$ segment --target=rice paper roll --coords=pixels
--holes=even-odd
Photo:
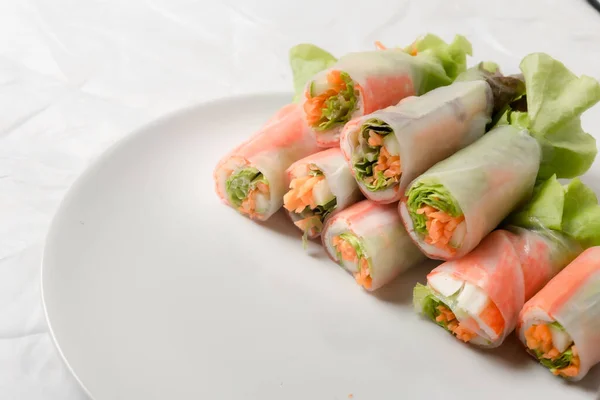
[[[362,116],[395,104],[406,97],[423,94],[435,88],[450,84],[465,67],[467,54],[471,52],[471,45],[464,37],[458,36],[449,46],[439,39],[411,54],[401,49],[389,49],[350,53],[342,57],[332,66],[318,73],[307,82],[303,94],[301,103],[306,120],[321,147],[338,147],[340,133],[344,125],[352,119]]]
[[[365,196],[371,200],[382,203],[396,202],[400,200],[408,184],[435,164],[477,140],[484,134],[486,125],[490,122],[493,108],[493,99],[491,87],[483,79],[469,82],[456,82],[451,85],[435,89],[419,97],[410,97],[403,100],[398,104],[359,118],[348,123],[341,134],[340,145]]]
[[[583,378],[593,366],[600,362],[600,247],[592,247],[585,251],[554,278],[539,292],[525,304],[519,315],[518,336],[529,352],[554,374],[573,381],[577,381]]]
[[[472,252],[457,260],[446,262],[433,270],[427,277],[427,286],[417,285],[414,291],[414,303],[416,311],[428,317],[462,341],[484,348],[494,348],[499,346],[514,329],[517,323],[519,313],[526,300],[536,293],[555,275],[580,253],[581,247],[570,238],[557,232],[545,231],[533,231],[520,228],[510,230],[496,230],[486,237]]]
[[[437,164],[412,182],[408,187],[399,209],[408,231],[423,251],[430,257],[445,260],[457,259],[474,249],[483,238],[525,198],[531,193],[535,179],[562,178],[573,178],[585,172],[591,165],[597,153],[595,139],[581,128],[581,114],[600,100],[600,83],[588,76],[577,77],[560,62],[543,53],[527,55],[520,64],[525,87],[525,96],[509,104],[505,113],[496,121],[499,125],[476,142]]]
[[[367,290],[372,291],[378,289],[391,281],[398,275],[423,261],[425,257],[413,243],[404,228],[397,213],[395,204],[387,205],[380,205],[368,200],[364,200],[338,213],[330,218],[325,227],[322,234],[323,245],[331,259],[340,265],[356,278],[357,283]]]
[[[429,258],[444,260],[458,259],[473,250],[481,241],[488,234],[516,208],[530,197],[539,168],[541,155],[540,144],[526,132],[509,125],[504,125],[495,128],[474,143],[435,165],[409,185],[403,199],[399,205],[399,211],[408,232],[415,242]]]
[[[295,225],[309,238],[315,238],[319,236],[322,230],[324,222],[332,215],[359,201],[363,197],[339,148],[333,148],[316,153],[297,161],[288,168],[287,173],[289,190],[284,196],[284,206]]]
[[[257,132],[248,140],[241,144],[220,160],[214,172],[214,177],[217,194],[225,203],[247,217],[261,221],[265,221],[282,207],[283,197],[287,189],[287,181],[286,170],[294,162],[302,158],[319,151],[314,137],[305,122],[301,108],[296,104],[289,104],[281,109]]]

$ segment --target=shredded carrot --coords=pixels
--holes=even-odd
[[[456,249],[449,244],[456,227],[464,220],[464,216],[453,217],[446,213],[436,209],[428,205],[420,207],[417,211],[417,214],[425,214],[426,218],[427,218],[426,223],[427,234],[424,239],[426,243],[433,245],[440,249],[447,251],[449,254],[453,255],[456,253]]]
[[[409,55],[416,56],[418,54],[417,47],[417,41],[414,41],[410,47]]]
[[[263,182],[259,182],[256,187],[252,189],[248,192],[248,196],[244,199],[241,205],[237,210],[253,219],[258,217],[258,214],[256,212],[256,196],[260,193],[268,195],[269,193],[269,186]]]
[[[357,283],[366,289],[372,289],[372,277],[370,276],[370,272],[368,263],[368,259],[362,258],[360,262],[360,268],[359,272],[355,274],[355,278]]]
[[[553,345],[551,332],[549,326],[546,324],[542,324],[538,325],[531,325],[525,332],[526,345],[531,350],[542,352],[542,357],[548,359],[554,360],[560,357],[561,354],[559,350]],[[573,356],[570,364],[566,368],[557,369],[552,371],[554,375],[561,375],[567,377],[573,377],[578,375],[580,367],[580,360],[578,351],[575,345],[571,345],[571,349]]]
[[[383,137],[372,130],[370,130],[369,133],[368,144],[373,147],[378,146],[382,146],[383,144]]]
[[[354,274],[357,283],[366,289],[372,289],[372,278],[370,274],[369,264],[367,259],[363,257],[359,259],[358,255],[352,245],[338,235],[332,238],[332,243],[337,252],[339,252],[343,260],[354,263],[359,263],[359,272]]]
[[[327,81],[330,86],[330,88],[321,94],[313,97],[310,92],[306,91],[306,96],[307,100],[304,104],[304,109],[307,119],[308,124],[312,126],[318,124],[322,117],[325,102],[331,97],[335,96],[345,89],[347,85],[342,78],[340,70],[332,70],[327,75]]]
[[[367,184],[372,184],[377,178],[375,173],[381,172],[385,178],[391,178],[394,182],[398,182],[402,173],[400,157],[396,155],[391,155],[388,150],[383,144],[383,137],[372,130],[369,133],[368,144],[373,147],[380,146],[379,156],[373,167],[374,174],[366,179],[365,180]]]
[[[388,48],[379,41],[375,41],[374,43],[376,48],[380,50],[385,50]]]
[[[314,197],[313,188],[318,183],[326,178],[322,175],[313,176],[307,175],[302,177],[292,179],[290,183],[290,190],[283,196],[284,206],[290,212],[300,213],[307,207],[313,209],[317,207]]]
[[[443,305],[438,305],[437,310],[441,313],[436,317],[436,321],[439,322],[446,323],[447,328],[460,340],[467,342],[471,341],[477,335],[465,327],[457,320],[455,315],[450,309]]]

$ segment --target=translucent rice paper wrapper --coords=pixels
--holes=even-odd
[[[402,174],[398,183],[384,190],[378,191],[369,191],[363,182],[359,182],[360,188],[368,199],[382,203],[389,203],[399,201],[409,183],[435,164],[474,142],[485,133],[486,124],[490,122],[494,104],[491,88],[484,80],[466,82],[456,82],[451,85],[435,89],[419,97],[410,97],[403,100],[398,104],[351,121],[344,127],[340,139],[340,147],[349,163],[353,166],[353,156],[358,145],[358,138],[363,124],[370,119],[380,119],[390,126],[399,145]]]
[[[368,200],[364,200],[338,213],[329,220],[324,229],[322,235],[323,244],[329,257],[352,274],[358,273],[358,265],[354,263],[347,263],[340,259],[332,243],[334,237],[344,233],[352,233],[362,240],[367,255],[370,259],[372,264],[372,286],[370,290],[375,290],[390,282],[401,273],[413,267],[426,258],[413,243],[406,232],[398,215],[396,204],[380,205]]]
[[[496,230],[489,235],[470,253],[460,259],[446,262],[433,270],[428,276],[428,283],[433,277],[443,275],[475,286],[496,305],[504,321],[504,328],[500,335],[489,343],[476,340],[471,343],[486,348],[495,348],[502,344],[505,339],[516,327],[519,313],[526,301],[537,292],[583,250],[576,242],[557,232],[546,230],[528,230],[511,226],[510,230]],[[472,304],[462,304],[461,295],[458,299],[447,304],[453,311],[461,323],[465,322],[471,331],[477,331],[477,326],[469,326],[468,316],[458,310],[468,308],[472,314],[478,308]],[[457,292],[464,289],[457,285]]]
[[[290,166],[287,171],[287,181],[289,187],[289,182],[296,177],[305,175],[308,168],[312,165],[316,166],[323,174],[330,190],[336,198],[336,206],[332,213],[325,219],[324,223],[332,216],[364,198],[361,193],[356,182],[351,174],[350,169],[343,156],[339,148],[332,148],[316,153],[297,161]],[[322,233],[318,230],[312,227],[308,233],[308,237],[312,239],[317,237]],[[295,222],[302,219],[300,215],[294,212],[287,211],[290,218]]]
[[[472,251],[506,216],[531,195],[540,163],[541,151],[538,142],[525,131],[505,124],[493,129],[471,145],[459,151],[449,158],[438,163],[412,182],[407,189],[406,194],[417,181],[430,180],[443,185],[458,204],[464,215],[462,244],[453,254],[429,244],[425,243],[423,235],[415,231],[406,203],[406,195],[399,205],[399,211],[408,232],[415,242],[428,257],[443,260],[458,259]]]
[[[440,64],[430,61],[426,58],[412,56],[399,49],[390,49],[350,53],[342,57],[331,67],[318,73],[307,84],[301,104],[303,109],[307,99],[306,93],[310,93],[311,85],[318,89],[326,85],[328,73],[332,71],[346,72],[356,84],[356,89],[359,93],[357,106],[350,118],[359,117],[398,103],[401,99],[415,95],[420,95],[436,87],[451,83],[449,80],[431,79],[431,73],[441,77],[447,75]],[[318,145],[322,147],[339,147],[339,138],[343,125],[339,125],[326,131],[310,128],[317,141]]]
[[[600,247],[594,247],[585,251],[555,277],[538,293],[525,304],[519,316],[519,338],[525,344],[525,332],[531,325],[540,323],[558,321],[571,337],[578,350],[580,361],[580,371],[578,375],[569,379],[577,381],[583,378],[593,366],[600,362]]]
[[[220,160],[214,172],[214,177],[217,195],[228,205],[236,208],[230,201],[226,188],[226,182],[230,175],[239,169],[246,167],[254,167],[262,173],[269,183],[269,196],[264,200],[261,212],[257,213],[256,219],[265,221],[283,206],[283,196],[287,189],[287,179],[286,170],[294,162],[320,150],[310,130],[304,120],[302,111],[297,104],[289,104],[280,109],[263,127],[245,142],[241,144]]]

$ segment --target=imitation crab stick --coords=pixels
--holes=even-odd
[[[523,93],[524,85],[521,79],[503,76],[497,71],[486,70],[483,63],[460,75],[455,83],[435,89],[419,97],[413,96],[400,101],[397,105],[380,110],[352,121],[345,126],[340,137],[340,146],[365,196],[371,200],[383,203],[395,202],[401,199],[408,184],[435,164],[474,142],[483,135],[495,112],[500,113],[509,102]]]
[[[347,54],[327,69],[318,73],[306,83],[301,105],[307,122],[321,147],[337,147],[339,143],[339,135],[344,124],[352,119],[398,103],[402,99],[411,96],[423,94],[435,88],[450,84],[465,67],[467,54],[471,52],[470,43],[463,37],[459,36],[449,45],[432,35],[428,35],[419,50],[412,55],[403,49],[385,49]],[[451,52],[452,56],[439,56]]]
[[[214,176],[217,193],[222,200],[245,216],[262,221],[266,220],[278,210],[283,205],[283,197],[287,188],[287,181],[286,170],[292,163],[302,158],[319,151],[314,138],[304,120],[300,107],[296,104],[290,104],[281,109],[254,135],[247,141],[237,147],[219,162],[214,172]]]
[[[594,365],[600,362],[600,247],[592,247],[585,251],[550,281],[547,285],[525,304],[519,315],[518,331],[519,337],[529,352],[554,374],[573,381],[581,380]]]
[[[360,200],[362,196],[346,162],[343,157],[339,148],[332,148],[306,157],[292,164],[287,171],[289,186],[288,192],[284,196],[284,206],[296,226],[305,233],[307,238],[315,238],[319,236],[327,218]]]
[[[416,248],[406,233],[398,216],[395,205],[379,205],[368,200],[364,200],[336,214],[328,220],[322,234],[323,244],[329,256],[336,262],[353,275],[358,284],[369,291],[375,290],[388,283],[401,273],[425,259],[424,255]]]
[[[482,347],[492,348],[500,345],[516,326],[518,314],[525,301],[534,294],[571,260],[579,253],[580,247],[573,241],[557,233],[547,234],[542,231],[532,231],[514,227],[512,231],[500,230],[494,231],[471,252],[458,260],[446,262],[433,270],[427,277],[427,286],[417,285],[414,294],[414,303],[417,311],[427,316],[452,333],[460,340]],[[454,318],[446,317],[450,311]]]
[[[525,304],[586,248],[600,241],[600,207],[593,191],[576,178],[564,187],[554,176],[539,183],[531,200],[520,208],[507,219],[507,228],[493,231],[472,252],[457,260],[447,262],[432,271],[427,278],[427,286],[417,285],[414,292],[414,303],[417,311],[426,315],[462,340],[483,347],[495,347],[500,345],[504,339],[517,325],[519,313]],[[539,351],[539,356],[545,359],[557,359],[566,348],[557,345],[558,351],[554,348],[544,327],[537,330],[526,331],[529,348]]]

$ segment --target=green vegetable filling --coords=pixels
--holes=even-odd
[[[572,363],[573,357],[572,349],[570,348],[561,354],[561,356],[553,360],[542,357],[544,353],[542,351],[536,350],[534,352],[540,363],[545,367],[549,369],[553,372],[568,367]]]
[[[351,114],[355,111],[357,103],[357,97],[358,93],[355,89],[355,84],[347,73],[341,71],[340,76],[345,83],[345,88],[336,94],[331,96],[325,101],[321,117],[314,125],[315,129],[319,131],[325,131],[331,129],[336,126],[343,125],[351,119]],[[311,92],[312,90],[312,83],[311,85]]]
[[[268,182],[261,172],[255,168],[251,167],[246,167],[235,172],[226,180],[226,189],[230,202],[237,207],[241,206],[244,200],[246,200],[251,190],[255,189],[258,183],[264,183],[268,185]]]
[[[365,259],[367,260],[369,268],[369,272],[371,272],[371,261],[368,257],[364,248],[362,241],[355,235],[351,233],[346,232],[339,235],[340,239],[341,239],[348,243],[352,246],[356,253],[358,260]],[[342,261],[342,257],[341,253],[337,250],[337,257],[341,264]]]
[[[313,217],[317,217],[312,225],[308,227],[305,233],[309,230],[314,227],[320,231],[322,224],[327,217],[333,212],[337,205],[337,200],[335,197],[324,205],[319,205],[315,208],[311,208],[307,206],[302,212],[298,214],[302,219]],[[324,176],[323,172],[315,166],[311,165],[309,169],[309,175],[314,177],[319,176]]]
[[[353,157],[353,165],[356,176],[359,181],[363,183],[368,190],[373,192],[387,189],[392,185],[397,182],[397,179],[385,177],[382,171],[374,172],[374,168],[379,159],[381,149],[381,145],[371,146],[369,143],[370,131],[384,137],[394,132],[388,124],[381,120],[372,118],[368,120],[362,125],[358,140],[359,145]]]
[[[540,363],[542,365],[547,368],[554,373],[559,370],[569,367],[572,363],[574,357],[571,345],[568,349],[563,352],[560,356],[554,359],[544,358],[544,352],[538,349],[530,350],[536,357]],[[556,321],[547,324],[550,328],[554,328],[563,331],[565,330],[561,324]]]
[[[417,283],[413,291],[413,302],[417,311],[421,313],[449,332],[447,321],[437,321],[437,318],[441,313],[438,308],[440,305],[450,309],[450,307],[438,298],[430,287]]]
[[[428,205],[453,217],[458,217],[462,215],[462,211],[456,201],[444,186],[432,180],[428,181],[424,179],[414,184],[410,189],[407,196],[407,207],[413,223],[415,231],[421,234],[427,234],[427,229],[426,225],[427,217],[423,214],[419,214],[418,210],[424,206]]]
[[[308,239],[308,235],[311,229],[315,229],[320,233],[323,227],[323,223],[328,216],[334,211],[337,206],[337,200],[335,197],[324,205],[319,205],[315,208],[306,207],[298,214],[301,220],[310,218],[307,224],[302,239],[303,245],[306,249]],[[323,172],[314,165],[310,165],[308,174],[313,177],[320,176],[324,176]]]

